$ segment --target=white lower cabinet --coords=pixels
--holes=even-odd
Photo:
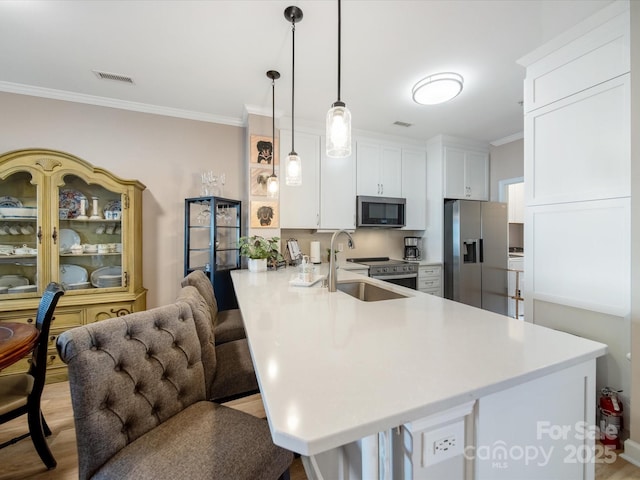
[[[438,264],[436,265],[420,265],[418,272],[418,285],[417,289],[422,292],[431,294],[442,297],[442,266]]]

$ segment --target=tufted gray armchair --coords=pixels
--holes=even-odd
[[[274,445],[266,422],[242,412],[207,401],[202,352],[190,306],[183,302],[103,321],[69,330],[58,336],[57,347],[62,359],[69,366],[69,378],[77,439],[80,479],[124,479],[149,480],[185,478],[190,479],[268,479],[287,478],[292,456],[290,452]]]
[[[246,338],[227,342],[220,344],[216,344],[210,311],[208,303],[194,286],[186,286],[181,289],[176,300],[188,303],[191,309],[197,330],[203,357],[206,391],[207,398],[216,401],[224,401],[260,392],[247,340]]]
[[[185,277],[181,283],[181,287],[190,286],[195,287],[206,302],[209,308],[213,324],[215,340],[216,345],[246,338],[246,334],[241,313],[239,309],[234,309],[219,311],[213,287],[210,280],[205,273],[199,270],[195,270]]]

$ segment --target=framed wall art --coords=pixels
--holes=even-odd
[[[272,169],[260,166],[251,166],[250,171],[250,195],[255,196],[267,196],[267,181],[268,177],[272,175]]]
[[[278,138],[275,139],[275,150],[272,144],[272,138],[267,136],[250,135],[250,163],[265,166],[271,166],[274,159],[275,161],[275,165],[279,165],[278,144]]]
[[[250,215],[250,228],[279,228],[279,218],[278,201],[259,201],[251,200]]]

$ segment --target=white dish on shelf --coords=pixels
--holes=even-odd
[[[20,285],[18,286],[12,287],[8,289],[8,293],[23,293],[36,292],[37,290],[37,286],[35,285]]]
[[[59,266],[60,280],[65,285],[81,283],[82,282],[87,282],[88,276],[87,270],[79,265],[69,264],[63,264]]]
[[[91,283],[94,287],[101,288],[116,286],[121,286],[122,282],[122,266],[111,266],[109,267],[103,267],[97,269],[91,273],[90,278]]]
[[[103,209],[103,214],[105,214],[105,218],[107,217],[106,213],[109,212],[121,212],[121,201],[119,200],[111,200],[106,203]]]
[[[59,243],[60,253],[70,253],[72,245],[80,244],[80,238],[79,234],[75,231],[71,229],[60,229],[59,234]]]
[[[14,218],[21,219],[27,219],[36,218],[37,214],[37,207],[4,207],[0,207],[0,214],[3,218],[8,219]]]
[[[21,201],[15,197],[9,196],[0,196],[0,207],[8,207],[12,208],[17,207],[22,207],[23,205]]]
[[[24,286],[29,284],[29,280],[25,277],[17,275],[2,275],[0,278],[0,286],[11,288],[18,286]]]
[[[75,290],[91,288],[91,286],[90,282],[86,281],[85,282],[71,283],[65,285],[67,291],[68,290]]]
[[[313,285],[324,279],[327,276],[318,274],[313,275],[310,281],[306,282],[299,278],[298,274],[294,274],[290,279],[289,284],[293,286],[299,286],[308,287]]]

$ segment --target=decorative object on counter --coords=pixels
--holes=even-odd
[[[333,103],[326,116],[326,156],[336,158],[343,158],[351,155],[351,114],[346,105],[341,99],[341,0],[338,0],[338,59],[337,101]]]
[[[278,249],[279,241],[279,237],[274,237],[270,239],[266,239],[260,236],[255,235],[250,237],[240,237],[239,242],[241,256],[247,257],[249,270],[255,272],[266,271],[268,263],[277,267],[278,262],[282,262],[283,258]]]
[[[286,249],[287,259],[289,265],[298,265],[302,259],[302,254],[298,242],[295,238],[291,238],[287,240]]]
[[[72,189],[62,189],[59,193],[59,208],[68,209],[66,218],[71,219],[82,218],[86,219],[87,197],[79,191]]]
[[[277,201],[251,201],[250,220],[250,224],[251,228],[278,228],[279,224],[278,203]]]
[[[291,136],[292,142],[291,151],[287,157],[286,172],[286,185],[291,186],[298,186],[302,185],[301,159],[295,151],[294,144],[295,137],[294,126],[294,106],[295,66],[295,24],[303,19],[303,11],[298,6],[290,6],[285,9],[284,14],[285,18],[291,22],[292,34],[292,89],[291,128]]]
[[[462,76],[453,72],[445,72],[431,75],[419,81],[412,89],[412,96],[414,101],[419,104],[426,105],[433,105],[446,102],[456,97],[462,91],[464,80]]]
[[[311,263],[316,264],[321,264],[320,243],[319,241],[312,241],[310,244],[310,259]]]
[[[267,193],[270,198],[277,198],[279,189],[279,184],[277,176],[275,174],[275,166],[277,151],[275,147],[275,80],[281,77],[278,71],[273,70],[269,70],[266,74],[268,78],[270,78],[272,82],[272,131],[271,154],[272,175],[267,178]]]

